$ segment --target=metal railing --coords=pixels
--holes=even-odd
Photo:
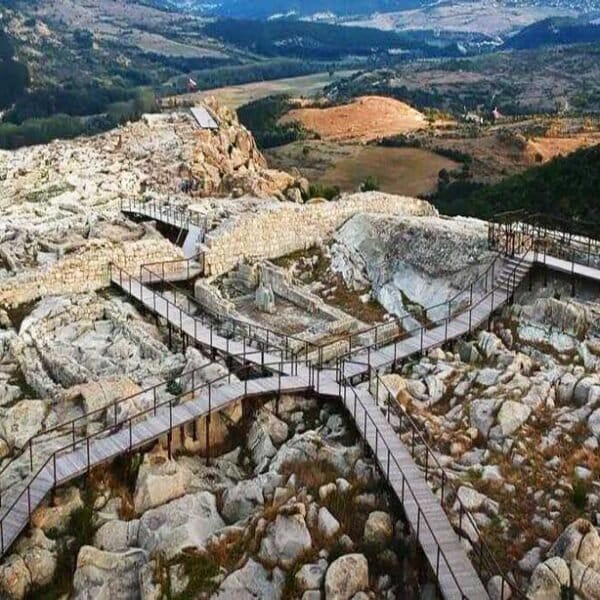
[[[121,200],[120,207],[120,211],[124,213],[136,214],[169,224],[182,229],[189,229],[189,225],[193,225],[202,229],[206,232],[208,228],[208,218],[196,212],[183,207],[173,206],[164,202],[154,201],[145,202],[131,199],[126,201]]]
[[[118,420],[117,405],[145,392],[143,392],[111,404],[114,408],[114,421],[95,432],[77,438],[75,423],[85,419],[86,423],[93,412],[53,429],[58,431],[66,426],[68,431],[60,433],[58,437],[67,437],[70,441],[52,452],[34,473],[33,457],[31,453],[30,471],[31,475],[24,488],[7,506],[0,517],[0,555],[4,554],[14,539],[7,540],[5,529],[5,522],[17,505],[26,498],[28,521],[37,503],[32,501],[32,492],[35,492],[35,485],[43,487],[43,472],[51,465],[51,490],[64,481],[57,477],[56,462],[62,455],[84,449],[85,464],[69,476],[67,480],[89,471],[92,466],[106,462],[117,456],[147,444],[166,435],[173,434],[173,409],[187,403],[184,399],[201,391],[206,391],[208,402],[207,410],[194,414],[188,414],[185,421],[177,423],[176,428],[201,418],[208,417],[214,412],[222,410],[228,404],[239,399],[257,395],[281,394],[285,389],[281,381],[294,376],[283,375],[285,365],[290,365],[292,373],[298,373],[298,363],[294,361],[280,361],[262,365],[274,371],[273,377],[277,377],[277,386],[270,390],[265,390],[249,393],[248,388],[252,381],[246,378],[239,382],[243,387],[243,392],[221,404],[213,405],[214,390],[226,383],[231,386],[232,378],[255,369],[254,365],[247,365],[209,381],[198,384],[193,383],[191,389],[173,396],[159,403],[155,394],[151,407],[141,409],[132,415],[128,415],[122,420]],[[128,431],[129,445],[125,448],[120,448],[108,456],[93,461],[92,441],[98,441],[122,431]],[[133,442],[133,428],[147,416],[156,416],[162,411],[169,416],[169,427],[167,431],[160,431]],[[210,460],[209,421],[206,428],[207,450],[207,460]],[[312,384],[308,380],[305,386],[309,392]],[[169,384],[166,382],[150,389]],[[105,412],[106,407],[95,412]]]
[[[379,402],[380,396],[380,390],[383,389],[385,395],[386,415],[387,422],[391,423],[390,414],[394,413],[398,419],[397,425],[400,435],[405,434],[410,437],[410,442],[406,446],[414,462],[423,469],[427,483],[437,475],[439,482],[440,502],[449,517],[453,515],[446,505],[447,500],[454,501],[458,506],[458,524],[457,531],[459,538],[467,538],[472,545],[476,541],[478,548],[474,548],[474,559],[473,563],[478,573],[483,580],[498,574],[509,587],[512,593],[511,597],[525,597],[512,579],[505,574],[486,543],[476,522],[470,511],[465,507],[452,482],[452,477],[448,476],[433,450],[425,438],[422,430],[391,391],[386,383],[381,378],[377,372],[374,379],[376,388],[375,396]],[[464,532],[463,523],[466,520],[477,539],[473,540],[469,535]],[[500,600],[505,600],[504,584],[501,591]],[[343,378],[343,366],[341,372]]]
[[[161,291],[150,288],[144,285],[140,279],[130,274],[119,266],[112,263],[109,267],[111,281],[116,283],[131,296],[143,302],[147,302],[146,297],[151,294],[149,305],[156,314],[157,298],[166,304],[166,313],[163,317],[185,335],[190,336],[199,343],[204,345],[199,336],[199,332],[203,331],[208,334],[208,347],[215,349],[214,343],[220,337],[225,344],[224,352],[229,355],[236,355],[229,349],[233,339],[236,335],[244,346],[255,344],[263,351],[283,352],[286,359],[304,356],[308,365],[309,355],[312,351],[320,352],[320,347],[306,340],[285,334],[257,325],[230,318],[219,324],[215,324],[213,320],[204,315],[192,315],[180,307],[176,302],[172,301]],[[197,302],[192,296],[178,289],[165,279],[164,285],[171,288],[179,297],[184,296],[189,300]],[[194,323],[192,331],[184,331],[184,319],[187,323],[190,319]],[[140,286],[140,298],[136,297],[132,290],[132,284]],[[257,333],[265,334],[259,337]]]
[[[441,543],[421,506],[410,482],[398,460],[391,449],[385,436],[380,430],[355,388],[344,384],[340,381],[340,395],[346,408],[356,424],[363,438],[371,447],[377,462],[388,483],[391,483],[390,472],[395,467],[401,478],[400,489],[398,496],[401,504],[406,505],[407,498],[412,500],[417,511],[416,522],[413,526],[417,542],[422,546],[422,539],[426,530],[435,544],[435,560],[428,559],[437,585],[440,590],[440,569],[444,564],[463,600],[469,599],[463,586],[455,574],[452,561],[446,556]],[[372,443],[369,439],[370,431],[375,438]],[[362,410],[363,415],[359,415],[359,406]],[[398,483],[394,487],[397,494]],[[350,393],[351,399],[347,398]],[[384,454],[381,458],[382,449]]]
[[[371,353],[385,345],[387,347],[393,346],[393,358],[390,364],[396,364],[399,358],[405,358],[413,354],[422,353],[432,348],[443,345],[458,336],[449,333],[450,323],[461,323],[467,328],[461,334],[470,333],[482,323],[499,305],[511,302],[515,292],[522,280],[521,271],[530,265],[527,259],[529,249],[517,259],[509,265],[509,271],[505,274],[506,282],[494,284],[490,291],[479,297],[472,297],[470,305],[463,311],[457,315],[447,315],[441,320],[436,322],[433,327],[425,324],[403,332],[401,336],[391,343],[387,342],[383,344],[375,342],[367,346],[363,346],[350,351],[340,357],[342,359],[350,359],[360,353],[367,353],[367,362],[371,365]],[[398,352],[399,344],[410,339],[417,340],[417,346],[407,355]],[[443,335],[432,344],[426,342],[426,337],[436,331],[441,333],[443,328]],[[490,303],[490,311],[483,311],[483,319],[476,310],[486,302]]]
[[[575,264],[600,267],[600,227],[596,224],[573,220],[569,221],[539,213],[531,213],[522,210],[499,214],[488,224],[488,235],[489,247],[509,255],[514,255],[519,253],[520,246],[527,240],[534,246],[534,250],[547,256],[551,256],[562,259]]]

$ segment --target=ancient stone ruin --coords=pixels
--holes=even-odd
[[[220,128],[201,130],[186,111],[163,113],[96,137],[0,153],[0,598],[66,597],[156,600],[166,598],[348,600],[441,597],[597,600],[600,587],[600,389],[599,288],[595,270],[550,252],[541,263],[534,231],[525,222],[498,225],[520,240],[516,252],[500,245],[496,227],[475,219],[445,217],[426,201],[374,192],[344,195],[333,201],[308,200],[307,181],[269,169],[250,135],[228,111],[209,101]]]

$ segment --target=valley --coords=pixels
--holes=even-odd
[[[0,600],[600,600],[600,49],[599,0],[353,0],[0,0]]]

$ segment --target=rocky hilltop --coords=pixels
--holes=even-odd
[[[263,365],[196,346],[152,310],[109,281],[110,263],[137,277],[149,262],[161,276],[152,296],[179,308],[218,335],[262,355],[284,348],[302,364],[322,362],[325,378],[341,356],[405,339],[410,328],[434,328],[449,313],[464,319],[464,307],[492,285],[484,278],[494,260],[501,273],[507,259],[489,251],[486,222],[442,216],[428,201],[373,192],[306,201],[306,181],[269,169],[250,135],[228,111],[208,103],[220,123],[217,130],[200,130],[188,112],[164,112],[104,135],[0,154],[0,519],[51,454],[93,435],[110,437],[128,422],[145,425],[160,405],[190,408],[200,386],[212,381],[213,391],[266,377]],[[33,506],[29,526],[0,559],[0,599],[46,598],[163,600],[168,598],[354,600],[432,597],[436,592],[433,574],[420,561],[415,529],[341,404],[298,392],[232,403],[209,419],[202,417],[70,480]],[[481,576],[492,600],[524,595],[531,600],[598,599],[600,571],[600,294],[594,284],[532,269],[509,302],[477,331],[375,373],[354,384],[385,416],[394,440],[402,442],[418,467],[414,472],[430,488],[474,563],[484,547],[496,564]],[[184,275],[173,267],[182,256],[182,231],[163,223],[126,218],[119,209],[131,200],[174,209],[204,225],[193,245],[193,268]]]

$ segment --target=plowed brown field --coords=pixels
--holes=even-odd
[[[283,117],[282,122],[299,121],[308,129],[317,133],[325,140],[338,141],[367,141],[397,134],[405,133],[421,129],[427,126],[426,118],[423,114],[404,103],[394,99],[376,96],[366,96],[358,98],[350,104],[323,108],[301,108],[293,110]]]

